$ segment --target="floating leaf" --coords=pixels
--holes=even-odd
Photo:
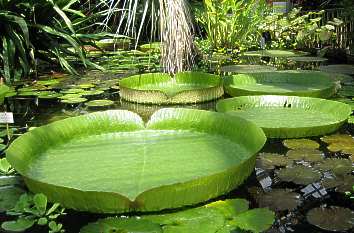
[[[318,172],[310,168],[302,166],[293,166],[295,167],[286,168],[279,170],[277,174],[280,179],[284,181],[291,182],[302,185],[306,185],[314,182],[317,181],[321,178],[321,174]]]
[[[61,103],[72,104],[77,104],[82,103],[87,101],[87,99],[85,98],[66,98],[68,99],[63,99],[62,98]]]
[[[316,169],[319,169],[323,171],[331,171],[335,174],[338,175],[342,175],[350,173],[353,169],[352,163],[350,160],[346,159],[338,159],[334,158],[336,159],[327,159],[325,160],[321,163],[315,166]]]
[[[243,182],[254,169],[256,154],[263,146],[266,140],[264,133],[259,127],[244,119],[218,113],[198,110],[173,108],[158,110],[146,125],[137,114],[122,110],[116,110],[93,113],[70,118],[39,127],[15,139],[6,152],[7,159],[18,172],[27,178],[26,183],[29,189],[37,193],[44,193],[49,200],[61,203],[66,207],[94,212],[119,213],[130,211],[151,211],[178,207],[200,203],[230,191]]]
[[[297,138],[322,135],[335,131],[344,124],[351,113],[350,107],[343,103],[316,98],[289,96],[242,96],[218,101],[216,108],[220,112],[225,112],[232,115],[242,117],[255,123],[263,129],[268,138]]]
[[[283,143],[284,146],[290,149],[318,149],[320,146],[317,142],[309,139],[287,139],[289,140],[284,140]]]
[[[289,150],[286,155],[288,159],[298,161],[304,161],[315,162],[322,161],[324,157],[323,158],[323,154],[321,151],[314,149],[297,149],[295,150]]]
[[[351,135],[343,134],[334,134],[336,135],[325,136],[321,138],[321,140],[330,145],[327,147],[329,151],[336,152],[341,152],[345,154],[350,154],[354,155],[354,139]]]
[[[341,176],[337,176],[333,178],[325,178],[322,182],[323,186],[326,188],[336,188],[335,190],[338,192],[345,193],[351,190],[354,184],[354,177],[351,175],[343,175]]]
[[[229,224],[230,224],[239,228],[243,230],[245,230],[257,233],[259,232],[263,232],[271,227],[273,223],[274,219],[274,212],[271,211],[267,209],[262,209],[258,208],[260,209],[253,209],[242,213],[236,216]]]
[[[230,66],[225,66],[221,67],[221,71],[227,73],[250,73],[267,72],[271,72],[276,70],[276,68],[271,66],[257,65],[228,65]]]
[[[142,103],[165,104],[192,103],[203,102],[215,99],[221,97],[223,94],[222,80],[219,76],[200,72],[181,72],[176,74],[174,78],[171,78],[168,74],[162,73],[151,73],[136,75],[120,80],[120,96],[125,100],[132,102]]]
[[[268,207],[273,210],[275,211],[292,210],[296,209],[302,202],[300,194],[296,193],[289,189],[274,189],[270,192],[268,192],[260,196],[258,200],[260,207]]]
[[[324,230],[333,231],[346,231],[354,227],[354,212],[349,209],[341,207],[336,206],[332,206],[327,208],[323,207],[315,208],[310,210],[307,214],[307,221],[312,224]]]
[[[352,75],[354,74],[354,65],[340,64],[336,65],[321,66],[320,69],[321,71],[333,73],[339,73],[343,74]]]
[[[184,210],[179,212],[156,215],[143,215],[138,219],[134,217],[129,219],[125,218],[110,218],[99,220],[98,222],[90,224],[81,229],[80,233],[95,233],[99,230],[105,232],[115,226],[117,230],[128,230],[128,229],[122,227],[123,224],[129,223],[129,227],[136,225],[142,227],[140,232],[146,232],[143,230],[148,230],[143,225],[155,226],[149,228],[154,231],[168,233],[230,233],[237,228],[237,233],[239,229],[255,232],[262,232],[268,229],[272,224],[274,220],[274,213],[266,209],[256,209],[248,210],[248,202],[243,199],[235,199],[233,200],[218,201],[201,207]],[[128,231],[131,232],[137,232],[133,230]]]
[[[143,233],[163,233],[162,229],[159,224],[157,224],[145,219],[127,218],[105,218],[107,219],[102,219],[94,223],[91,223],[81,229],[79,233],[98,233],[102,232],[105,233],[112,232]]]
[[[225,77],[224,82],[225,92],[232,96],[270,95],[282,95],[301,96],[312,97],[327,98],[335,94],[335,90],[336,86],[333,80],[326,74],[319,72],[312,72],[276,71],[274,72],[264,72],[239,74]]]
[[[34,225],[35,221],[35,220],[23,218],[19,218],[18,220],[12,221],[7,221],[3,222],[1,226],[4,230],[12,232],[23,232],[28,229],[32,227]]]
[[[110,106],[114,104],[114,101],[108,100],[101,99],[103,100],[93,100],[86,103],[85,105],[89,107],[105,107]]]
[[[257,168],[258,166],[264,169],[270,170],[275,168],[276,167],[282,167],[287,165],[289,161],[287,159],[285,156],[279,154],[267,153],[260,153],[258,158],[257,161]]]

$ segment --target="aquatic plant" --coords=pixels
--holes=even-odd
[[[84,211],[114,213],[138,211],[153,211],[179,207],[199,203],[226,193],[241,184],[254,169],[256,154],[263,146],[266,140],[263,131],[251,122],[224,114],[190,109],[163,109],[152,115],[149,121],[146,125],[139,116],[131,112],[120,110],[100,112],[69,118],[36,128],[16,139],[6,151],[7,158],[17,171],[25,177],[25,182],[30,190],[37,193],[44,193],[52,201],[59,202],[66,207]]]
[[[60,216],[65,215],[65,209],[61,207],[59,203],[55,203],[49,208],[48,203],[47,197],[43,194],[37,194],[33,195],[25,193],[21,195],[15,206],[11,209],[7,211],[7,214],[13,216],[17,216],[17,220],[6,221],[1,224],[2,229],[13,232],[22,232],[30,228],[36,224],[43,226],[47,225],[49,229],[48,232],[51,233],[55,233],[64,232],[63,225],[57,222],[57,218]]]
[[[205,233],[231,232],[234,230],[238,230],[254,232],[262,232],[268,229],[272,224],[274,220],[274,213],[266,208],[249,209],[249,202],[243,199],[229,199],[227,200],[214,202],[201,207],[184,210],[178,212],[165,214],[147,215],[136,217],[125,218],[121,217],[101,219],[96,222],[89,224],[81,229],[79,233],[95,233],[99,231],[109,232],[114,231],[118,232],[122,231],[152,233],[178,233],[182,232]]]

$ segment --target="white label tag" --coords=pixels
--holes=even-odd
[[[11,112],[0,112],[0,123],[10,124],[14,123],[13,113]]]

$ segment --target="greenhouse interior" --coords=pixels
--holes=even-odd
[[[354,0],[56,0],[0,0],[0,232],[59,233],[291,233],[354,232]]]

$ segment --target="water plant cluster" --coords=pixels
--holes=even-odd
[[[16,1],[0,1],[0,19],[10,23],[0,27],[0,31],[8,32],[11,26],[14,33],[0,39],[0,77],[0,131],[0,210],[1,230],[7,232],[121,232],[220,233],[243,232],[350,232],[354,226],[353,186],[354,130],[353,116],[354,104],[354,66],[350,64],[331,64],[330,60],[313,53],[314,44],[325,43],[335,38],[335,30],[344,23],[336,18],[322,22],[325,11],[304,12],[296,8],[288,14],[274,14],[265,1],[192,1],[190,6],[186,1],[175,1],[169,5],[163,0],[156,5],[156,1],[85,1],[82,5],[75,1],[51,1],[20,3]],[[195,40],[191,37],[195,31],[191,30],[193,13],[202,35]],[[164,21],[160,35],[156,30],[157,14],[162,12]],[[259,39],[269,33],[273,39],[260,47]],[[180,25],[170,17],[178,13],[178,8],[184,12],[176,18],[186,24]],[[40,46],[44,37],[53,44],[50,48]],[[54,17],[42,18],[41,10],[50,12]],[[148,37],[156,42],[138,41]],[[10,117],[13,113],[14,123],[6,123]],[[18,54],[21,59],[13,61]]]

